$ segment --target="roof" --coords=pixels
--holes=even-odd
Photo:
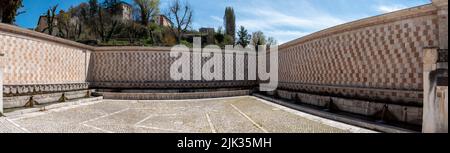
[[[132,5],[126,2],[122,1],[120,1],[119,4],[128,5],[126,6],[132,7]]]

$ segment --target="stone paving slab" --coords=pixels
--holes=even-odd
[[[5,117],[0,117],[0,133],[23,133],[28,132],[23,129],[22,129],[16,125],[8,119]]]
[[[138,100],[104,100],[97,103],[53,109],[49,111],[18,115],[5,118],[19,130],[36,133],[181,133],[296,133],[334,133],[363,132],[373,132],[356,127],[316,117],[312,117],[300,112],[283,107],[263,100],[255,97],[247,96],[238,97],[210,99],[190,100]],[[5,127],[0,125],[0,132],[12,132]]]

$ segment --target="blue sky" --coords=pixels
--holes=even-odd
[[[251,32],[259,30],[263,31],[268,36],[272,36],[277,39],[280,44],[308,34],[333,26],[363,18],[390,12],[401,9],[430,3],[430,0],[188,0],[191,5],[194,9],[194,17],[193,28],[197,29],[201,27],[212,27],[217,28],[223,25],[222,19],[224,14],[224,10],[226,6],[232,6],[235,10],[237,18],[236,22],[238,26],[243,25]],[[16,24],[25,28],[35,28],[39,16],[52,6],[58,4],[60,9],[65,9],[89,0],[24,0],[24,14],[18,16]],[[160,8],[162,13],[166,12],[168,4],[171,0],[161,0]],[[131,3],[133,0],[125,0],[123,1]]]

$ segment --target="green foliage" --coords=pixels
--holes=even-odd
[[[117,45],[121,46],[126,45],[151,46],[172,46],[178,44],[183,44],[189,47],[193,47],[191,41],[193,36],[204,35],[189,28],[192,28],[193,12],[192,8],[187,2],[183,3],[179,0],[173,0],[169,3],[166,16],[172,23],[171,27],[160,26],[154,22],[149,22],[154,19],[155,15],[159,15],[159,10],[160,0],[134,0],[133,14],[137,16],[131,20],[124,20],[115,16],[122,11],[120,5],[120,0],[90,0],[87,2],[71,8],[66,12],[61,10],[60,14],[56,14],[56,6],[47,11],[48,24],[49,26],[46,30],[50,34],[54,34],[52,29],[57,28],[57,36],[89,44],[94,44],[111,46]],[[228,7],[225,9],[224,22],[225,29],[220,28],[215,32],[208,32],[208,44],[215,44],[223,47],[226,45],[235,45],[236,43],[245,47],[249,44],[259,45],[270,44],[276,44],[276,40],[271,37],[267,40],[264,34],[260,31],[253,33],[253,37],[249,34],[248,30],[241,26],[236,33],[236,17],[233,8]],[[16,7],[21,6],[21,0]],[[4,0],[0,0],[3,4]]]
[[[190,48],[194,47],[193,46],[193,44],[185,40],[183,40],[179,43],[186,46]]]
[[[147,38],[149,33],[147,28],[144,26],[133,21],[128,21],[128,22],[124,24],[124,26],[121,31],[125,33],[123,36],[128,39],[130,44],[134,44],[135,42],[136,41],[143,38]]]
[[[273,37],[269,37],[267,40],[267,48],[271,47],[269,46],[274,46],[278,44],[277,40]]]
[[[164,38],[163,37],[164,28],[160,27],[159,25],[155,23],[151,23],[148,27],[148,29],[150,33],[149,41],[150,41],[152,45],[162,45],[162,41],[160,41]]]
[[[218,30],[215,35],[216,43],[217,44],[222,44],[224,42],[225,36],[222,30],[222,27],[219,27]]]
[[[145,26],[149,26],[149,22],[152,18],[154,16],[158,13],[159,13],[159,7],[160,1],[158,0],[134,0],[134,2],[137,7],[135,8],[139,13],[140,23]]]
[[[20,14],[25,13],[23,12],[18,12],[19,9],[23,7],[22,2],[22,0],[0,0],[0,19],[1,23],[12,24],[15,22],[15,18]]]
[[[224,38],[222,46],[227,45],[234,45],[234,41],[233,37],[229,35],[225,35]]]
[[[95,39],[100,38],[102,42],[106,42],[110,41],[112,37],[120,31],[120,27],[122,27],[120,19],[114,18],[114,15],[120,10],[117,6],[119,1],[109,0],[111,1],[104,1],[103,5],[99,4],[97,0],[90,0],[87,7],[84,8],[82,12],[84,25],[89,26],[90,33],[95,35]]]
[[[239,31],[237,33],[238,37],[237,44],[243,46],[241,47],[245,47],[250,43],[251,37],[251,36],[245,28],[246,27],[240,26]]]
[[[233,40],[234,41],[236,33],[236,17],[234,11],[235,10],[231,7],[227,7],[225,10],[224,21],[225,30],[225,34],[231,36],[231,37]]]

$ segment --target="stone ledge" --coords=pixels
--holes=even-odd
[[[422,124],[422,108],[413,106],[406,106],[398,104],[391,104],[385,103],[351,99],[329,96],[325,96],[296,92],[277,90],[275,95],[280,98],[293,101],[299,103],[306,104],[323,108],[355,114],[361,115],[375,119],[379,119],[383,118],[387,121],[406,123],[418,126]],[[386,109],[386,114],[383,114],[384,109]]]
[[[317,85],[311,84],[305,84],[290,82],[280,82],[278,89],[290,91],[294,92],[298,92],[309,93],[319,95],[324,95],[344,97],[355,99],[369,100],[376,101],[382,101],[401,104],[408,105],[414,105],[421,106],[423,103],[423,91],[413,90],[409,90],[372,88],[371,88],[344,86]]]
[[[253,94],[253,96],[287,107],[300,111],[310,114],[333,120],[353,125],[365,128],[372,130],[390,133],[417,133],[417,131],[410,130],[393,126],[372,122],[349,116],[332,113],[315,109],[302,106],[287,102],[287,101],[279,99],[272,98],[259,94]]]
[[[69,83],[67,84],[40,84],[20,85],[4,85],[3,88],[3,94],[7,97],[17,96],[26,95],[32,95],[48,93],[62,92],[69,91],[83,90],[88,89],[89,85],[89,83]]]
[[[3,100],[4,100],[4,104],[3,104],[5,109],[12,108],[17,108],[24,107],[30,99],[32,96],[37,103],[42,104],[57,102],[59,101],[63,94],[64,94],[64,96],[70,100],[70,99],[74,99],[86,97],[89,90],[83,90],[79,91],[75,91],[63,92],[47,94],[41,94],[22,96],[8,97],[4,97]],[[90,90],[90,94],[91,93],[95,90]]]
[[[228,97],[241,96],[250,95],[252,91],[248,90],[239,90],[235,91],[227,91],[207,92],[203,92],[181,93],[175,93],[177,94],[171,93],[125,93],[103,92],[97,93],[106,99],[128,100],[169,100],[190,99],[215,98],[224,97]]]
[[[100,101],[104,98],[102,97],[94,97],[92,98],[79,99],[77,100],[61,103],[53,104],[45,106],[34,108],[28,108],[14,111],[10,112],[4,113],[4,116],[10,117],[13,116],[21,115],[36,112],[47,111],[53,109],[70,106],[83,104]]]
[[[210,82],[202,81],[165,81],[167,82],[161,81],[156,81],[154,82],[94,82],[90,83],[90,88],[103,89],[178,89],[213,88],[231,88],[229,87],[238,88],[250,88],[257,85],[257,81],[240,81],[236,82],[230,81]]]

